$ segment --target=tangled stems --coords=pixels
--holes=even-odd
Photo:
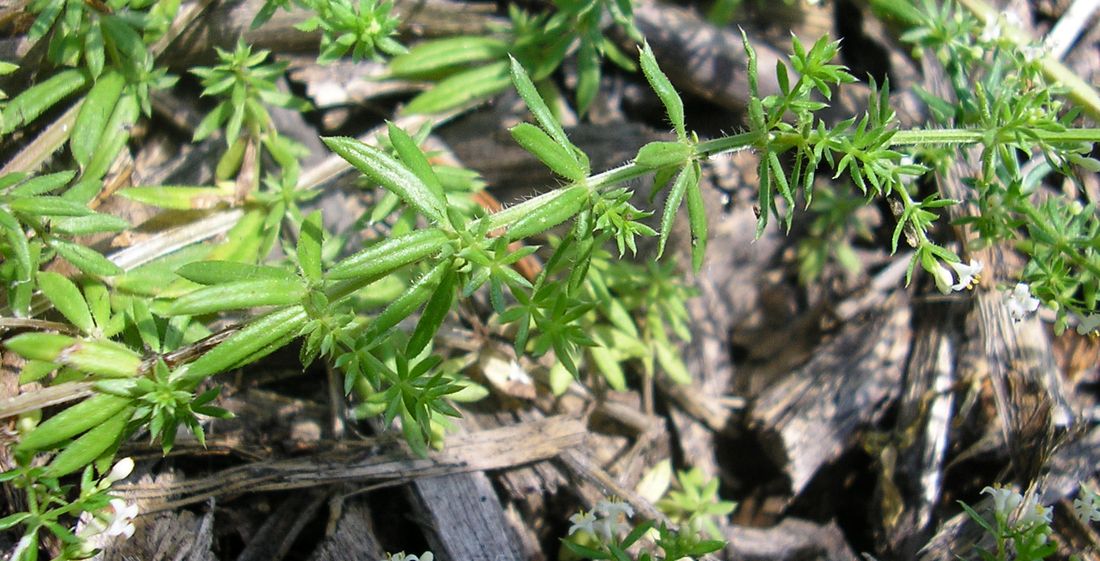
[[[679,164],[761,147],[770,144],[774,147],[788,147],[814,144],[817,139],[793,133],[771,133],[756,131],[749,131],[697,143],[688,159]],[[886,144],[887,147],[931,145],[965,145],[990,144],[1004,140],[997,137],[995,132],[982,129],[958,128],[954,129],[916,129],[896,131]],[[576,184],[586,186],[590,193],[595,194],[654,172],[653,168],[630,162],[591,176]],[[548,192],[511,207],[502,210],[486,218],[491,229],[511,226],[521,217],[561,196],[565,188]],[[1053,145],[1100,141],[1100,128],[1083,128],[1060,131],[1034,130],[1031,139],[1037,144]]]

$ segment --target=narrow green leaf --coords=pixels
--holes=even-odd
[[[83,292],[90,311],[96,324],[102,327],[107,325],[112,320],[112,314],[110,298],[110,294],[106,286],[100,281],[93,279],[86,279],[82,286]]]
[[[328,137],[323,139],[327,146],[354,166],[371,180],[401,197],[403,201],[434,222],[441,225],[446,223],[446,201],[442,199],[421,181],[406,166],[383,151],[365,144],[354,138],[342,137]]]
[[[255,360],[283,346],[297,335],[309,317],[302,306],[296,305],[277,310],[250,323],[235,334],[216,346],[187,367],[181,378],[192,388],[209,376],[236,366],[247,359]]]
[[[625,374],[622,368],[609,349],[601,346],[588,348],[588,351],[592,359],[594,364],[607,381],[611,388],[617,391],[626,391],[626,387]]]
[[[103,177],[115,160],[120,151],[124,148],[130,137],[130,129],[140,115],[140,106],[136,95],[128,91],[118,99],[117,103],[104,129],[99,143],[92,157],[83,171],[82,177],[86,179],[98,179]]]
[[[455,66],[489,60],[502,59],[509,49],[505,42],[488,37],[470,36],[460,36],[419,43],[404,54],[391,59],[388,66],[391,75],[405,78],[427,76]]]
[[[296,276],[284,268],[249,264],[232,261],[214,260],[216,261],[200,261],[186,264],[176,270],[176,274],[193,282],[205,285],[213,285],[244,281],[269,280],[294,281]]]
[[[120,274],[123,270],[94,250],[81,245],[56,239],[52,239],[49,244],[64,258],[83,272],[91,275],[104,276],[110,276]]]
[[[328,272],[327,277],[334,280],[353,279],[373,279],[380,278],[408,264],[438,253],[450,238],[438,228],[412,231],[407,234],[386,239],[354,254],[333,266]]]
[[[33,197],[12,197],[7,201],[10,209],[15,212],[24,214],[40,216],[86,216],[94,213],[86,205],[57,196],[42,195]]]
[[[443,187],[427,159],[415,140],[405,131],[391,122],[387,122],[388,134],[390,141],[403,164],[429,189],[444,211],[446,207],[446,199]]]
[[[671,233],[675,218],[683,197],[690,185],[698,183],[698,178],[695,174],[695,166],[690,164],[681,169],[667,197],[662,215],[659,240],[658,259],[662,256],[668,238]]]
[[[77,116],[70,138],[70,148],[75,161],[83,168],[89,163],[95,150],[98,149],[107,123],[122,93],[125,82],[123,75],[118,72],[111,70],[99,77],[87,94]]]
[[[528,123],[521,123],[510,130],[513,137],[523,148],[535,156],[555,173],[574,182],[582,180],[587,176],[588,170],[583,166],[572,151],[559,145],[547,134],[537,127]]]
[[[102,74],[105,63],[104,42],[101,26],[93,20],[87,30],[84,37],[84,55],[90,74],[93,79],[98,79]]]
[[[433,88],[414,97],[403,109],[405,114],[425,114],[436,113],[462,106],[476,100],[494,95],[506,89],[510,83],[507,62],[501,61],[458,73],[439,82]]]
[[[64,191],[61,196],[68,200],[81,203],[86,205],[92,202],[101,192],[103,188],[103,182],[93,179],[82,179],[71,186]]]
[[[0,191],[11,189],[12,187],[17,185],[27,179],[30,174],[23,172],[11,172],[0,175]],[[38,193],[31,193],[31,195],[36,194],[40,194]],[[76,173],[74,172],[66,172],[69,173]]]
[[[21,370],[18,382],[21,385],[40,380],[49,374],[57,370],[61,365],[56,363],[34,360],[27,360]]]
[[[542,98],[522,65],[514,58],[510,57],[512,81],[521,96],[541,128],[549,134],[559,145],[568,150],[576,150],[575,146],[569,141],[562,127]]]
[[[3,111],[2,128],[0,134],[7,134],[23,126],[32,122],[43,113],[58,102],[81,88],[87,83],[88,79],[83,71],[75,69],[69,69],[56,73],[48,79],[25,90],[9,102]]]
[[[298,261],[303,277],[312,284],[320,282],[322,275],[322,246],[324,234],[321,210],[316,210],[303,220],[297,248]]]
[[[454,302],[456,275],[453,268],[448,267],[443,277],[424,310],[406,346],[406,355],[410,357],[419,356],[431,341],[449,313]]]
[[[98,394],[70,407],[48,419],[23,438],[14,448],[17,453],[33,452],[49,448],[58,443],[70,438],[106,421],[120,412],[130,403],[130,399],[112,395]]]
[[[669,377],[672,381],[678,384],[691,384],[691,376],[683,362],[676,351],[668,341],[657,341],[655,344],[656,358],[662,369]]]
[[[113,215],[97,213],[85,216],[80,216],[56,218],[51,221],[52,229],[56,232],[72,235],[85,235],[98,233],[119,232],[127,229],[131,226],[126,220]]]
[[[47,477],[60,477],[73,472],[86,466],[119,442],[125,430],[134,407],[125,407],[103,422],[90,430],[69,445],[56,456],[46,469],[43,475]]]
[[[142,298],[132,298],[130,302],[129,310],[127,312],[131,320],[139,335],[143,345],[149,350],[155,353],[162,353],[161,337],[160,330],[152,314],[149,309],[149,304],[147,300]]]
[[[32,272],[35,268],[32,264],[30,249],[27,239],[18,221],[4,209],[0,207],[0,229],[4,230],[4,235],[11,252],[10,257],[16,261],[18,274],[17,280],[25,282],[31,279]]]
[[[589,194],[588,187],[583,185],[576,185],[557,190],[560,194],[552,199],[547,200],[511,225],[505,234],[508,241],[513,241],[526,238],[545,231],[567,220],[577,214],[589,202]]]
[[[75,175],[76,171],[63,171],[44,175],[36,176],[24,181],[11,189],[8,194],[15,197],[32,197],[44,194],[55,190],[67,184]],[[21,174],[9,174],[15,179],[13,183],[18,183]]]
[[[208,209],[229,203],[232,194],[225,189],[214,187],[168,186],[141,186],[123,189],[117,192],[121,196],[134,201],[162,208],[180,210]]]
[[[652,51],[646,42],[640,52],[640,62],[643,72],[654,91],[665,106],[668,117],[676,132],[678,138],[682,141],[687,140],[683,102],[674,87],[659,67]]]
[[[451,264],[449,260],[445,260],[435,265],[427,274],[421,277],[400,296],[384,309],[367,327],[363,334],[365,341],[374,342],[405,318],[412,314],[415,310],[432,296],[435,287],[445,273],[449,271]]]
[[[602,560],[612,559],[610,555],[603,551],[580,545],[568,540],[562,540],[562,543],[574,554],[581,559]]]
[[[90,333],[95,326],[87,304],[79,289],[71,280],[60,274],[52,272],[39,272],[37,276],[39,288],[55,308],[70,322],[84,333]]]
[[[666,166],[682,164],[693,155],[694,149],[691,145],[680,142],[668,142],[654,141],[643,146],[639,151],[635,159],[635,163],[640,166],[651,169],[662,168]]]
[[[777,59],[776,64],[776,74],[779,87],[781,92],[785,95],[789,94],[790,91],[789,86],[789,79],[786,65],[781,59]]]
[[[578,113],[583,116],[598,94],[601,76],[600,55],[594,43],[586,41],[582,43],[581,47],[576,56],[577,68],[576,104]]]
[[[784,218],[789,232],[793,221],[793,212],[794,204],[793,195],[785,172],[775,152],[769,152],[767,158],[771,173],[782,196],[787,203],[788,210]]]
[[[101,15],[100,19],[102,30],[109,43],[114,45],[118,52],[135,64],[139,64],[150,55],[141,37],[127,19],[120,15]]]
[[[81,341],[66,350],[60,362],[83,372],[111,378],[131,377],[136,375],[141,365],[141,356],[119,343],[105,339],[99,340]]]
[[[708,225],[705,205],[699,182],[699,164],[695,162],[695,181],[687,187],[686,198],[690,226],[692,250],[692,262],[694,271],[699,273],[704,259],[708,237]]]
[[[26,359],[53,362],[57,361],[60,353],[77,341],[73,337],[57,334],[30,332],[32,333],[22,333],[4,341],[4,346]]]
[[[22,522],[33,515],[32,513],[26,512],[20,512],[0,518],[0,531],[7,530]]]
[[[758,79],[758,65],[756,53],[748,39],[747,35],[742,27],[740,28],[742,39],[742,43],[745,50],[748,61],[747,68],[747,75],[751,97],[755,99],[759,98]]]
[[[169,315],[199,315],[237,309],[290,304],[300,301],[306,291],[300,280],[260,279],[209,286],[199,289],[181,297],[172,303],[168,311]]]

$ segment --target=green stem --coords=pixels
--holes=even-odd
[[[761,137],[760,133],[746,132],[699,143],[696,147],[692,159],[703,159],[716,155],[747,149],[757,144]],[[490,229],[496,229],[510,225],[534,210],[561,196],[566,189],[562,188],[545,193],[514,206],[502,210],[488,217]],[[652,168],[640,166],[631,162],[587,178],[584,182],[592,192],[597,192],[605,188],[638,178],[654,171]]]
[[[933,129],[929,130],[914,129],[898,131],[889,141],[890,146],[928,144],[977,144],[983,142],[988,132],[984,129]],[[1052,144],[1086,142],[1100,142],[1100,128],[1076,128],[1063,131],[1054,131],[1036,130],[1032,132],[1038,141]]]

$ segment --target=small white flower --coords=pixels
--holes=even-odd
[[[981,494],[990,494],[994,503],[993,510],[997,518],[1001,520],[1006,520],[1023,501],[1023,497],[1017,492],[1011,488],[986,486],[981,492]]]
[[[406,555],[402,550],[402,552],[387,555],[387,557],[381,561],[434,561],[434,555],[431,551],[426,552],[419,556],[413,555]]]
[[[1077,327],[1077,331],[1079,335],[1094,334],[1100,329],[1100,314],[1094,313],[1086,317],[1080,319]]]
[[[605,517],[595,521],[593,525],[593,531],[603,542],[610,543],[618,534],[621,526],[617,518]]]
[[[1073,505],[1076,515],[1083,523],[1087,524],[1092,521],[1100,521],[1100,495],[1084,486],[1081,486],[1078,497],[1074,500]]]
[[[135,465],[133,459],[129,457],[125,457],[117,462],[109,473],[103,480],[103,486],[109,486],[114,483],[126,479],[132,472]]]
[[[1020,48],[1025,61],[1029,63],[1037,61],[1046,56],[1046,49],[1041,45],[1027,45]]]
[[[983,269],[983,264],[971,258],[969,264],[955,263],[950,264],[958,277],[958,282],[952,285],[951,289],[955,291],[959,291],[971,289],[979,283],[981,279],[980,274]]]
[[[992,15],[988,15],[985,20],[982,32],[979,37],[979,41],[985,43],[997,41],[1001,35],[1001,22],[1000,17]]]
[[[619,514],[623,515],[627,518],[631,518],[634,514],[634,510],[630,504],[620,501],[614,501],[602,500],[597,503],[596,510],[603,515],[608,517],[617,519]]]
[[[1010,314],[1015,322],[1019,322],[1028,317],[1037,310],[1040,304],[1039,300],[1031,296],[1029,286],[1025,283],[1018,283],[1012,291],[1006,295],[1006,305]]]
[[[113,514],[108,517],[109,525],[105,532],[109,536],[116,536],[123,535],[127,539],[133,536],[135,529],[133,519],[138,515],[139,510],[136,504],[127,504],[123,499],[111,499],[109,508],[113,509]]]
[[[596,533],[594,526],[597,520],[595,514],[592,512],[587,512],[581,511],[568,518],[572,525],[567,534],[571,536],[578,531],[583,531],[594,534]]]
[[[953,281],[952,275],[948,269],[943,266],[940,262],[936,261],[931,272],[935,280],[937,287],[941,293],[946,294],[951,292]]]
[[[1018,530],[1025,530],[1038,525],[1049,525],[1052,520],[1052,507],[1044,507],[1038,503],[1037,499],[1033,494],[1027,501],[1019,518],[1013,526]]]

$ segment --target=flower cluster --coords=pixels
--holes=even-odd
[[[1030,288],[1026,283],[1017,283],[1013,290],[1006,293],[1006,306],[1010,314],[1014,321],[1018,322],[1027,318],[1037,310],[1041,301],[1031,295]]]
[[[991,487],[987,486],[980,493],[990,495],[994,501],[993,512],[998,522],[1018,531],[1023,532],[1041,525],[1049,525],[1052,520],[1053,507],[1042,507],[1035,495],[1031,494],[1026,498],[1013,489],[1004,487]]]
[[[139,507],[120,498],[112,498],[106,507],[96,512],[85,512],[81,517],[76,529],[80,552],[89,556],[120,536],[122,540],[130,539],[136,531],[134,520],[139,514]],[[134,461],[128,457],[117,462],[112,469],[98,484],[99,489],[104,491],[114,483],[126,479],[134,469]]]
[[[1100,521],[1100,495],[1095,491],[1084,486],[1082,486],[1079,491],[1078,497],[1073,502],[1074,511],[1079,519],[1086,524],[1093,521]]]
[[[938,264],[932,271],[937,287],[942,293],[947,294],[953,291],[961,291],[971,289],[979,284],[981,280],[980,275],[983,269],[983,264],[971,258],[970,263],[952,262],[947,264],[954,270],[954,276],[946,267]],[[954,278],[958,278],[957,283]]]
[[[979,42],[992,44],[999,43],[1003,40],[1009,43],[1013,42],[1012,34],[1024,26],[1017,15],[1011,12],[1006,12],[987,17],[982,32],[979,36]],[[1039,42],[1019,45],[1019,50],[1025,61],[1030,63],[1038,60],[1047,55],[1045,46]]]
[[[570,537],[580,530],[596,536],[604,542],[610,542],[619,534],[621,530],[629,526],[624,522],[634,515],[634,509],[626,502],[601,500],[592,511],[588,512],[581,511],[570,517],[571,526],[569,530]]]
[[[419,556],[415,555],[406,555],[403,551],[393,554],[389,554],[383,559],[380,561],[434,561],[434,555],[432,552],[428,551]]]

